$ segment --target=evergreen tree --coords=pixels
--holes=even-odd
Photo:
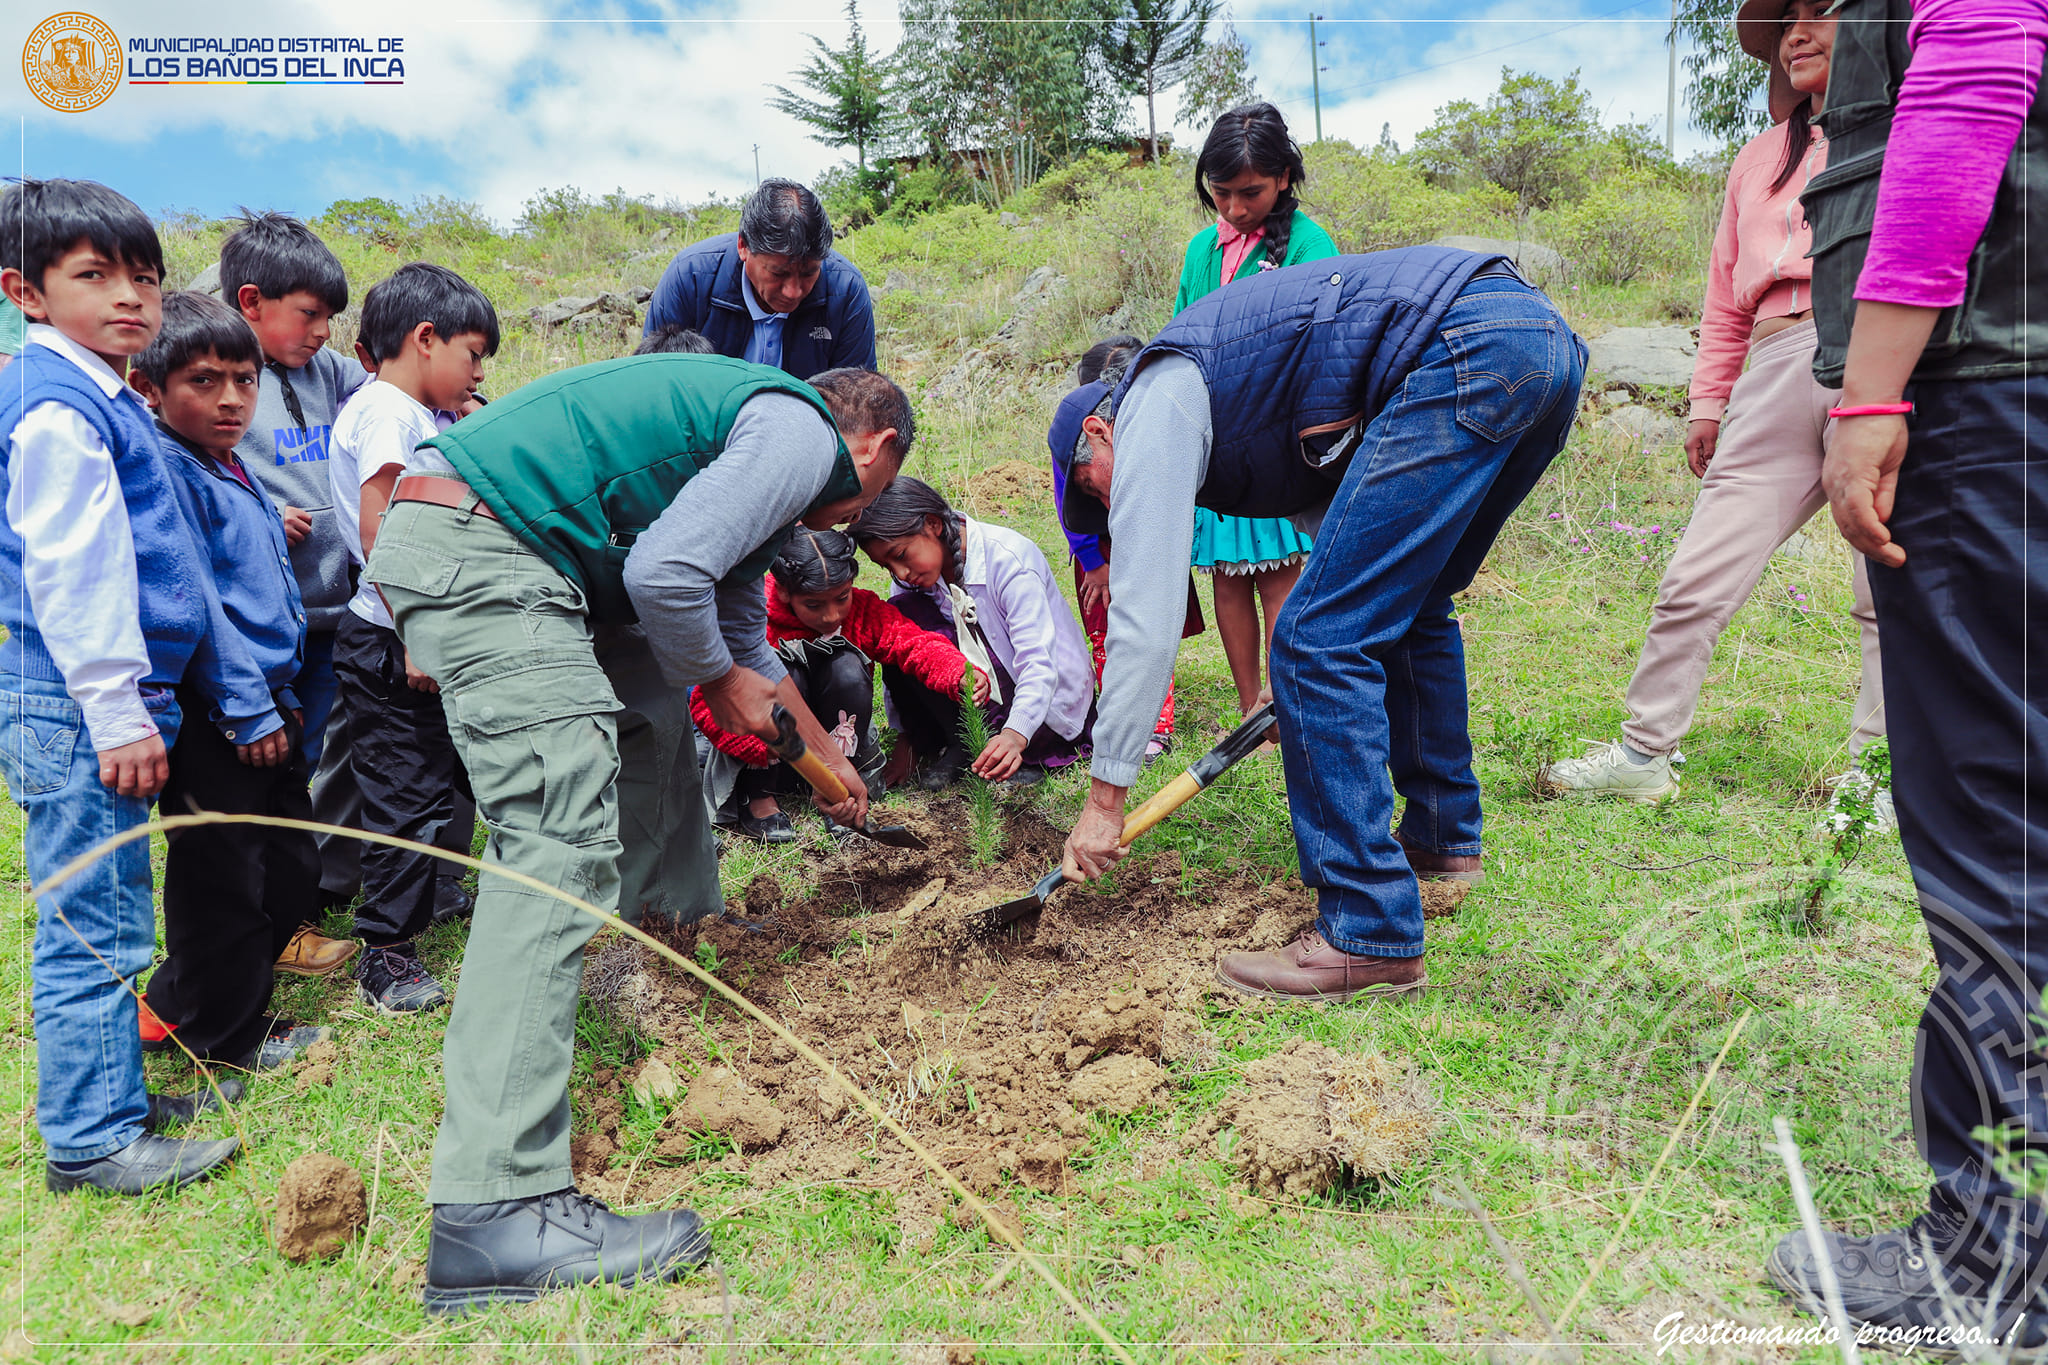
[[[813,139],[832,147],[854,147],[858,168],[865,174],[867,148],[881,140],[888,122],[886,99],[889,81],[886,61],[870,54],[858,16],[856,0],[848,0],[846,10],[851,30],[845,47],[835,50],[814,35],[810,38],[816,49],[797,74],[798,81],[818,98],[808,98],[779,85],[770,87],[776,92],[769,105],[811,128]]]
[[[1112,67],[1135,90],[1142,90],[1147,100],[1147,160],[1157,161],[1158,151],[1156,100],[1159,93],[1181,83],[1191,74],[1204,51],[1206,30],[1217,9],[1217,0],[1123,0],[1124,7],[1113,26],[1108,49]]]
[[[1248,48],[1235,32],[1227,10],[1217,39],[1206,44],[1192,62],[1182,85],[1177,121],[1188,126],[1205,127],[1229,110],[1255,101],[1260,97],[1250,68]]]

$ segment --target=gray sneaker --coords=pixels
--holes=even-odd
[[[266,1038],[248,1053],[230,1064],[239,1069],[255,1073],[274,1072],[288,1065],[315,1044],[328,1040],[332,1035],[332,1030],[326,1027],[290,1024]]]
[[[446,1004],[448,998],[443,988],[407,946],[366,948],[354,970],[360,997],[382,1013],[397,1015],[421,1012]]]
[[[1675,754],[1654,756],[1646,763],[1634,763],[1620,741],[1592,743],[1584,757],[1556,761],[1547,766],[1539,782],[1546,795],[1559,796],[1574,793],[1611,794],[1653,804],[1675,793],[1680,783],[1674,769],[1682,760]]]

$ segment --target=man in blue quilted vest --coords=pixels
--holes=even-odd
[[[1218,967],[1222,982],[1244,993],[1290,999],[1404,994],[1426,985],[1420,878],[1475,881],[1481,873],[1481,808],[1468,737],[1466,675],[1452,596],[1470,583],[1501,528],[1564,444],[1577,408],[1586,351],[1550,301],[1498,257],[1427,247],[1329,259],[1282,269],[1207,296],[1176,317],[1137,357],[1116,392],[1085,385],[1064,399],[1051,444],[1068,464],[1067,529],[1112,537],[1109,625],[1089,798],[1065,846],[1069,878],[1097,878],[1119,861],[1124,806],[1167,686],[1183,623],[1194,507],[1239,517],[1294,517],[1317,545],[1276,625],[1270,671],[1303,880],[1319,892],[1317,925],[1281,951],[1231,954]],[[1391,833],[1396,791],[1406,800],[1398,834]]]

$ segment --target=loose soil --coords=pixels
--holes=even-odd
[[[335,1254],[368,1220],[364,1180],[353,1167],[333,1156],[318,1152],[301,1155],[288,1165],[278,1188],[275,1233],[279,1252],[291,1261],[303,1263]]]
[[[1001,514],[1010,513],[1026,508],[1042,508],[1047,505],[1052,489],[1051,473],[1045,464],[1010,459],[998,462],[970,476],[967,481],[969,492],[985,511]]]
[[[715,952],[718,973],[861,1085],[972,1189],[992,1193],[1009,1178],[1047,1194],[1070,1188],[1069,1161],[1087,1150],[1088,1114],[1127,1115],[1170,1105],[1171,1079],[1163,1064],[1217,1065],[1217,1041],[1205,1023],[1216,1011],[1270,1007],[1215,985],[1213,967],[1222,951],[1282,947],[1314,920],[1314,895],[1293,878],[1273,881],[1184,870],[1176,853],[1129,858],[1109,888],[1065,886],[1009,934],[981,941],[971,928],[979,910],[1022,895],[1058,859],[1064,835],[1032,807],[1007,811],[1004,851],[991,866],[973,864],[963,805],[942,800],[905,820],[931,844],[921,852],[861,844],[821,855],[817,894],[792,900],[766,875],[729,903],[725,915],[683,929],[674,946],[703,963]],[[579,1120],[572,1155],[582,1187],[620,1202],[668,1196],[706,1170],[745,1172],[753,1184],[832,1180],[908,1189],[924,1167],[794,1050],[673,966],[625,942],[599,940],[590,957],[598,1002],[659,1042],[651,1058],[627,1067],[597,1066],[575,1096]],[[1244,1118],[1252,1127],[1290,1083],[1300,1090],[1294,1109],[1325,1116],[1309,1153],[1277,1157],[1243,1174],[1254,1187],[1299,1198],[1329,1187],[1354,1150],[1394,1154],[1364,1175],[1388,1169],[1426,1144],[1426,1124],[1414,1143],[1332,1145],[1330,1070],[1290,1056],[1288,1076],[1263,1082]],[[681,1077],[652,1149],[620,1150],[637,1080]],[[1385,1086],[1422,1108],[1397,1069],[1376,1059],[1345,1058],[1376,1100]],[[903,1204],[906,1244],[925,1239],[944,1202]],[[1214,1123],[1186,1138],[1210,1142]]]

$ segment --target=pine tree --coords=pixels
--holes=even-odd
[[[1260,98],[1250,68],[1248,48],[1235,32],[1227,10],[1217,39],[1205,44],[1192,63],[1182,85],[1177,122],[1198,127],[1211,124],[1222,114]]]
[[[808,98],[779,85],[771,87],[776,93],[769,105],[811,127],[813,139],[832,147],[854,147],[858,168],[865,173],[867,149],[882,139],[888,123],[887,94],[890,79],[886,61],[870,54],[858,17],[857,0],[848,0],[846,10],[851,30],[845,47],[835,50],[814,35],[810,38],[816,49],[797,75],[798,82],[819,98]]]
[[[1123,0],[1124,8],[1114,21],[1108,49],[1111,67],[1136,90],[1142,90],[1147,100],[1148,132],[1148,160],[1158,160],[1156,101],[1158,94],[1181,83],[1192,73],[1204,51],[1207,27],[1217,11],[1217,0]]]

